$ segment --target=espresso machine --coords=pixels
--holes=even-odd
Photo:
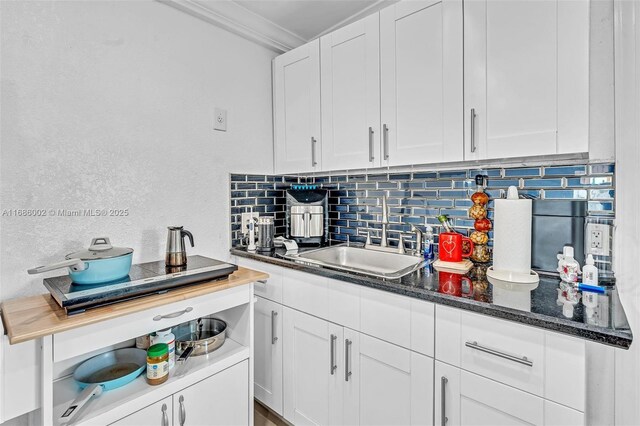
[[[328,232],[328,193],[326,189],[317,188],[317,185],[293,185],[286,192],[286,203],[287,207],[286,216],[286,220],[287,238],[295,241],[298,245],[307,246],[320,246],[327,242]]]

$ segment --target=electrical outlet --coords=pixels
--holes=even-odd
[[[227,111],[224,109],[219,108],[215,108],[214,113],[214,119],[215,121],[214,126],[214,130],[226,131],[227,129]]]
[[[610,225],[594,223],[588,223],[586,227],[585,244],[585,248],[586,254],[605,256],[610,255],[610,247],[611,229]]]
[[[249,230],[248,226],[251,220],[256,219],[260,216],[258,212],[246,212],[241,214],[241,233],[243,234],[247,234]]]

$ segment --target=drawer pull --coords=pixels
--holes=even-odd
[[[313,137],[311,137],[311,143],[312,167],[314,167],[317,165],[316,156],[316,144],[317,142],[315,138]]]
[[[265,285],[267,284],[267,280],[257,280],[257,284],[258,283]]]
[[[373,138],[374,132],[372,127],[369,127],[369,134],[368,132],[369,138],[369,162],[373,162],[375,158],[373,153],[374,147],[374,142]]]
[[[347,339],[345,339],[345,381],[349,382],[349,379],[352,374],[351,370],[350,353],[350,349],[352,342],[351,340]]]
[[[161,408],[162,414],[162,426],[169,426],[169,423],[167,413],[167,405],[165,404],[163,404]]]
[[[184,397],[180,394],[179,401],[179,424],[180,426],[184,426],[186,419],[186,410],[184,402]]]
[[[446,415],[446,386],[448,382],[448,381],[447,377],[443,376],[441,378],[441,426],[445,426],[448,421],[448,419]]]
[[[275,321],[276,323],[276,316],[279,314],[275,311],[271,311],[271,336],[272,344],[274,344],[277,342],[278,338],[275,334],[275,330],[276,326]]]
[[[330,339],[330,374],[334,376],[334,373],[337,368],[337,366],[335,362],[335,348],[336,344],[337,336],[333,334],[331,334]]]
[[[158,315],[153,318],[154,321],[159,321],[163,319],[169,319],[178,317],[186,313],[192,312],[193,308],[191,307],[187,307],[187,308],[181,311],[176,312],[169,314],[162,315]]]
[[[389,129],[386,124],[383,124],[383,159],[388,161],[389,157],[389,144],[388,137]]]
[[[470,127],[470,133],[471,151],[472,153],[476,151],[475,136],[475,123],[476,115],[475,108],[471,108]]]
[[[475,340],[471,342],[465,342],[465,346],[470,348],[496,356],[505,359],[525,365],[531,367],[533,366],[533,362],[526,357],[520,357],[502,352],[498,351],[494,349],[479,345]]]

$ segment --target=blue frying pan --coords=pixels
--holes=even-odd
[[[125,348],[104,353],[91,358],[84,362],[74,370],[73,378],[82,390],[80,394],[58,420],[60,424],[71,422],[76,415],[90,400],[94,396],[98,396],[104,392],[126,385],[138,377],[146,368],[146,351],[134,348]]]

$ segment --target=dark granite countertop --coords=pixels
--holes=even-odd
[[[540,283],[536,289],[529,291],[515,291],[495,287],[486,280],[487,264],[476,264],[465,276],[435,271],[431,265],[425,267],[398,280],[386,280],[358,274],[348,273],[282,258],[285,249],[278,249],[269,255],[246,252],[246,248],[232,248],[230,254],[347,282],[433,302],[557,332],[616,347],[626,349],[630,347],[633,337],[614,284],[606,286],[606,294],[597,296],[597,305],[589,313],[580,301],[573,306],[573,313],[569,318],[563,314],[563,305],[560,301],[566,294],[560,288],[560,280],[553,276],[540,276]]]

